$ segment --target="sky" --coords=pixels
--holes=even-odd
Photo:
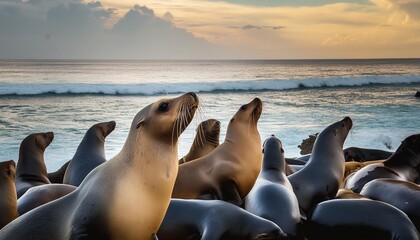
[[[365,0],[343,1],[319,0],[170,0],[105,0],[97,1],[75,0],[0,0],[0,59],[175,59],[289,59],[374,58],[420,58],[420,0]]]

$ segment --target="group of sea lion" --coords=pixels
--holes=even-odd
[[[162,99],[143,108],[133,119],[127,139],[120,152],[110,160],[105,159],[104,139],[114,130],[116,125],[114,121],[95,124],[86,133],[73,157],[54,173],[48,173],[44,161],[44,151],[54,138],[53,132],[32,134],[23,140],[20,147],[17,165],[12,161],[0,162],[0,239],[202,239],[206,240],[229,239],[269,240],[284,239],[419,239],[420,219],[420,139],[420,134],[410,136],[405,139],[395,153],[369,149],[350,148],[343,150],[343,144],[353,124],[349,117],[328,126],[317,137],[311,155],[293,159],[286,157],[281,140],[273,135],[262,143],[257,125],[263,109],[261,100],[256,98],[247,104],[241,106],[229,122],[224,142],[219,144],[221,123],[214,119],[206,120],[198,125],[193,145],[187,155],[178,160],[178,138],[192,120],[199,105],[199,99],[195,93],[187,93],[179,97],[170,99]]]

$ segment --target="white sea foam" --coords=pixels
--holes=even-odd
[[[291,89],[306,88],[341,87],[363,86],[381,84],[385,85],[398,84],[420,83],[420,76],[416,75],[403,75],[401,76],[372,76],[345,78],[347,77],[325,78],[291,79],[289,80],[257,80],[235,81],[203,82],[154,83],[124,84],[103,84],[81,83],[36,83],[32,84],[8,83],[0,83],[0,95],[32,95],[55,94],[95,94],[118,95],[145,95],[174,94],[192,91],[197,93],[227,91],[225,92],[248,91],[278,91]]]

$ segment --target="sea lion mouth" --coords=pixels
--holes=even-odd
[[[183,98],[181,104],[180,104],[178,112],[174,126],[174,130],[176,131],[176,136],[179,137],[189,124],[192,120],[199,105],[199,100],[196,94],[192,92],[188,93],[187,93],[182,96]]]

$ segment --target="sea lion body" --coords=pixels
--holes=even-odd
[[[411,240],[419,239],[419,234],[415,227],[408,217],[403,212],[388,204],[376,201],[365,199],[336,199],[323,202],[317,205],[313,212],[309,222],[308,235],[309,240],[313,239],[334,240],[338,239],[343,240],[354,240],[352,239],[362,240],[381,239],[400,240],[404,239]]]
[[[53,140],[54,136],[53,132],[47,132],[45,133],[38,133],[32,134],[26,137],[21,143],[19,150],[19,159],[17,163],[16,172],[15,184],[18,198],[24,194],[28,189],[32,187],[50,183],[47,175],[47,171],[44,160],[44,152],[45,150]]]
[[[18,210],[20,216],[31,210],[35,208],[67,195],[77,189],[75,186],[64,184],[46,184],[44,185],[36,186],[29,189],[26,193],[21,196],[17,202]]]
[[[193,161],[180,165],[172,197],[186,199],[215,199],[227,201],[238,206],[242,204],[242,199],[248,194],[255,182],[260,171],[262,158],[261,147],[261,139],[257,127],[257,123],[262,111],[262,103],[260,99],[256,98],[248,104],[242,106],[230,121],[228,127],[225,141],[209,154]]]
[[[418,185],[408,182],[399,180],[385,179],[376,179],[371,181],[364,186],[360,194],[374,200],[378,200],[392,205],[397,208],[406,213],[418,230],[420,229],[420,188]]]
[[[281,141],[273,135],[265,141],[263,148],[263,159],[261,172],[254,186],[245,199],[245,209],[249,212],[266,219],[274,222],[285,232],[290,239],[303,239],[303,232],[301,227],[301,223],[299,205],[298,201],[294,193],[291,185],[285,174],[285,167],[286,165]]]
[[[335,198],[336,199],[356,199],[367,198],[363,196],[348,189],[339,189]]]
[[[233,239],[250,240],[264,239],[271,240],[284,239],[284,234],[278,226],[270,221],[264,219],[254,215],[234,205],[218,200],[192,200],[172,199],[162,224],[157,235],[160,240],[198,239],[205,240],[229,240]]]
[[[377,163],[382,163],[385,161],[383,160],[373,160],[375,161],[361,162],[356,162],[352,161],[350,162],[345,162],[345,172],[343,177],[342,186],[343,186],[347,177],[361,169],[366,166],[369,165]]]
[[[356,162],[362,162],[380,160],[386,159],[390,157],[393,153],[394,152],[392,152],[376,149],[361,148],[355,147],[350,147],[345,149],[344,148],[344,153],[346,161],[347,162],[355,161]]]
[[[420,161],[420,134],[412,135],[408,137],[403,141],[394,154],[382,163],[377,163],[366,166],[348,177],[345,184],[346,188],[350,189],[356,193],[360,192],[365,184],[375,179],[384,178],[414,182],[419,181]]]
[[[305,217],[317,203],[330,199],[333,199],[336,195],[342,180],[344,173],[344,161],[345,163],[342,147],[348,133],[352,126],[352,121],[348,116],[341,121],[335,123],[329,126],[319,134],[315,142],[313,151],[311,156],[304,168],[297,172],[288,176],[288,178],[298,199],[302,216]]]
[[[79,145],[75,154],[71,160],[67,168],[63,179],[63,183],[75,186],[79,186],[84,179],[93,169],[102,164],[106,161],[104,144],[105,142],[105,138],[114,130],[116,125],[115,121],[111,121],[109,122],[104,122],[96,124],[89,128],[84,137]]]
[[[51,183],[56,183],[60,184],[63,183],[64,176],[68,166],[70,162],[71,161],[68,161],[60,167],[57,171],[48,173],[48,179],[49,179]]]
[[[188,153],[184,157],[179,160],[179,165],[199,158],[206,155],[211,152],[217,147],[219,146],[220,126],[220,122],[214,119],[209,119],[200,123],[196,130],[196,136],[190,149]]]
[[[17,209],[17,195],[15,186],[14,182],[15,174],[15,164],[13,160],[8,161],[0,162],[0,230],[6,225],[19,216]]]
[[[0,239],[129,239],[152,239],[162,222],[169,203],[178,168],[177,145],[179,136],[191,121],[198,106],[198,99],[194,93],[189,93],[173,99],[162,99],[142,109],[134,118],[126,141],[121,151],[114,157],[93,170],[76,190],[66,196],[32,210],[9,224],[0,231]]]

